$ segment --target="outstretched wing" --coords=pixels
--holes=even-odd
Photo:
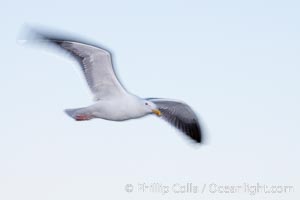
[[[199,143],[201,143],[202,139],[202,135],[198,119],[194,111],[186,104],[178,101],[165,99],[157,98],[150,98],[146,99],[154,103],[160,111],[162,113],[161,117],[171,124],[194,140]]]
[[[51,36],[46,34],[35,32],[36,36],[41,40],[51,43],[61,48],[69,53],[73,57],[78,61],[84,74],[88,84],[96,100],[111,98],[115,97],[122,94],[126,93],[126,91],[121,84],[117,78],[114,70],[112,65],[112,61],[110,52],[102,48],[87,44],[77,41],[65,39],[59,38],[61,37]]]

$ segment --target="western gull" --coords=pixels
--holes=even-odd
[[[68,109],[64,110],[68,115],[78,121],[90,120],[95,118],[99,118],[114,121],[122,121],[132,119],[140,118],[150,114],[154,114],[159,117],[165,120],[188,136],[196,142],[201,143],[203,138],[197,116],[190,106],[181,101],[162,98],[148,98],[144,99],[128,92],[119,81],[114,70],[112,62],[111,53],[107,50],[99,46],[77,40],[70,39],[59,36],[55,36],[43,32],[33,31],[38,41],[43,41],[54,45],[62,49],[76,59],[80,66],[90,89],[94,96],[95,103],[87,107]]]

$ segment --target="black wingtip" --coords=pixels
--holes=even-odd
[[[51,43],[55,45],[59,45],[63,42],[61,37],[60,39],[60,36],[63,34],[57,34],[57,32],[50,31],[44,28],[40,27],[33,27],[28,25],[24,25],[21,30],[18,40],[20,40],[28,42],[30,44],[36,44]]]
[[[42,41],[49,42],[55,45],[59,45],[63,42],[65,41],[82,43],[88,45],[100,48],[109,52],[112,54],[112,51],[108,48],[102,45],[92,42],[84,37],[78,35],[71,32],[62,31],[54,29],[51,29],[47,27],[40,26],[40,25],[36,26],[24,25],[21,31],[22,31],[22,39],[24,36],[24,39],[32,41]]]
[[[189,135],[195,142],[200,144],[201,143],[203,142],[203,139],[201,130],[199,124],[195,121],[196,122],[191,125],[191,129],[189,133]]]

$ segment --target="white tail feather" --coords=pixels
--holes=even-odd
[[[64,110],[67,115],[75,119],[76,115],[77,114],[80,109],[81,111],[81,108],[76,108],[78,109],[66,109]]]

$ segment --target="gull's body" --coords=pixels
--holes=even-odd
[[[106,99],[99,101],[98,101],[90,106],[84,108],[76,109],[69,109],[65,110],[70,117],[77,116],[86,116],[85,120],[89,118],[100,118],[108,120],[117,121],[121,121],[138,118],[142,117],[148,114],[149,114],[150,111],[143,109],[145,104],[141,103],[141,99],[133,95],[127,94],[129,95],[125,95],[118,98],[110,99]],[[138,106],[136,106],[140,104],[142,105]]]
[[[65,110],[68,115],[78,121],[89,120],[95,118],[100,118],[115,121],[121,121],[138,118],[151,114],[155,114],[161,117],[189,136],[197,142],[201,142],[202,137],[199,123],[197,117],[191,108],[185,103],[175,100],[153,98],[143,99],[128,92],[121,84],[118,80],[114,71],[112,64],[111,54],[105,49],[73,40],[50,36],[46,34],[35,33],[39,40],[40,41],[44,41],[56,45],[70,54],[79,62],[88,84],[94,96],[95,103],[87,107]]]

